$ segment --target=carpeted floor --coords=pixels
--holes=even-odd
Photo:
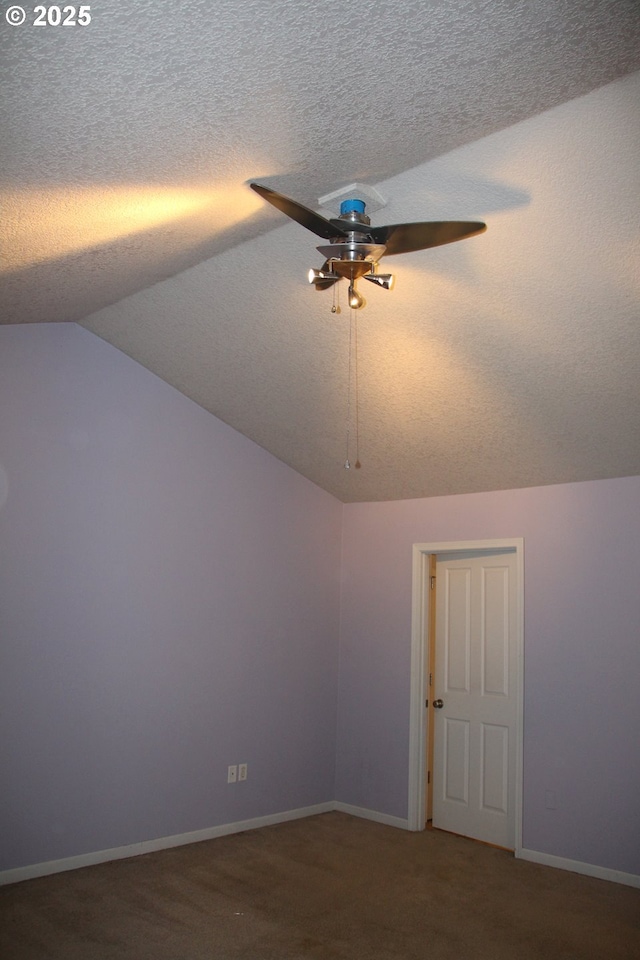
[[[30,881],[0,889],[0,957],[4,960],[107,960],[303,960],[587,960],[638,960],[640,956],[640,890],[521,861],[502,851],[433,830],[416,835],[335,812],[236,835]]]

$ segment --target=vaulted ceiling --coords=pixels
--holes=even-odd
[[[77,322],[94,332],[343,501],[398,499],[640,474],[640,7],[636,0],[353,0],[348,4],[303,0],[139,0],[126,4],[103,0],[89,6],[90,23],[59,24],[52,6],[44,24],[9,22],[0,9],[0,177],[3,202],[1,320],[6,323]],[[393,291],[370,288],[364,310],[349,311],[344,290],[316,291],[305,282],[308,268],[322,264],[318,238],[264,203],[246,184],[251,179],[269,186],[328,216],[336,214],[318,200],[355,182],[376,190],[387,204],[371,213],[374,224],[433,219],[484,220],[487,232],[459,243],[382,260],[397,279]]]

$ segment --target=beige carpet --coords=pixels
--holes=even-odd
[[[640,890],[516,860],[508,853],[436,831],[413,834],[336,813],[328,814],[179,848],[30,881],[0,889],[0,956],[3,960],[136,958],[154,960],[300,960],[540,960],[583,960],[638,960],[640,956]]]

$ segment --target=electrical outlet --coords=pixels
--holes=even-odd
[[[237,765],[228,765],[228,774],[227,783],[235,783],[237,780]]]
[[[244,781],[247,779],[248,771],[248,763],[242,763],[238,765],[238,781]]]

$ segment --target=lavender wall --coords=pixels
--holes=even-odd
[[[334,791],[341,504],[112,348],[76,325],[0,327],[0,770],[0,870],[66,857],[332,800]],[[225,782],[228,763],[248,762],[249,780],[231,787]]]
[[[640,716],[640,478],[394,503],[342,505],[115,350],[74,324],[0,328],[0,871],[337,799],[405,819],[407,808],[412,543],[429,541],[525,537],[525,748],[524,845],[530,849],[639,875],[640,779],[638,740]],[[226,766],[248,761],[249,781],[227,786]],[[344,531],[340,676],[338,681],[340,531]],[[557,810],[544,808],[546,789],[557,794]],[[339,691],[338,747],[334,722]]]
[[[525,705],[523,845],[531,850],[640,875],[640,571],[640,478],[623,479],[422,500],[345,506],[343,536],[343,594],[336,795],[339,800],[405,818],[407,811],[412,545],[417,542],[525,537]],[[556,791],[557,809],[545,809],[545,790]]]

